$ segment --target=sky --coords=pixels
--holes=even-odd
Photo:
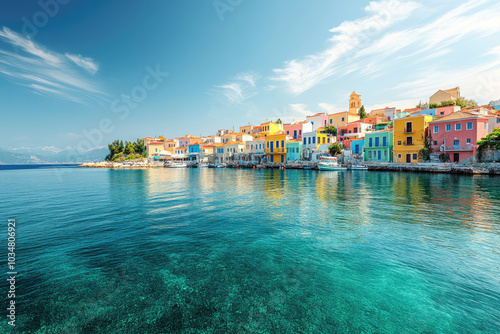
[[[106,145],[115,139],[130,140],[150,136],[212,135],[219,129],[238,129],[241,125],[258,124],[270,120],[296,121],[318,112],[339,112],[347,109],[351,91],[359,93],[367,110],[384,107],[410,108],[429,97],[438,90],[459,86],[463,96],[477,100],[481,105],[500,98],[500,4],[497,0],[451,1],[409,1],[397,0],[367,1],[212,0],[204,1],[97,1],[57,0],[23,1],[8,0],[0,2],[0,148],[53,146],[61,148],[77,146],[89,149]]]

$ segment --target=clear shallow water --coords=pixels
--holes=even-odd
[[[499,333],[500,322],[500,177],[364,172],[325,172],[284,170],[183,169],[110,170],[67,167],[0,171],[0,208],[2,220],[13,216],[17,221],[18,307],[16,333],[201,333],[243,332],[310,333],[360,332],[368,333]],[[0,249],[0,257],[6,259],[6,246]],[[2,328],[10,329],[2,315]],[[6,295],[2,294],[2,305],[7,305]]]

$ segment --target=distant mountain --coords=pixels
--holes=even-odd
[[[79,163],[97,161],[103,161],[109,152],[107,147],[96,147],[89,150],[78,147],[67,147],[64,149],[57,148],[52,146],[45,146],[47,147],[25,148],[26,147],[8,149],[0,148],[0,164],[26,164],[59,163]]]

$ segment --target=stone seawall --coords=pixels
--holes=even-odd
[[[500,175],[500,163],[490,163],[492,164],[484,163],[478,164],[471,166],[467,166],[452,164],[427,164],[424,163],[413,165],[397,164],[381,164],[377,165],[373,164],[368,165],[369,170],[378,171],[387,171],[410,172],[440,173],[463,174],[468,174],[473,175],[477,174]]]

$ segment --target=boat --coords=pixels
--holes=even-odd
[[[322,157],[321,156],[320,161],[318,164],[318,169],[321,171],[334,171],[347,170],[347,168],[346,167],[342,167],[338,162],[336,157]]]
[[[197,167],[200,168],[204,168],[209,167],[209,165],[205,163],[201,164],[198,164]]]
[[[185,163],[173,162],[172,163],[165,165],[165,167],[170,168],[186,168],[189,166]]]
[[[216,163],[215,168],[225,168],[227,166],[226,163],[219,163],[221,164],[217,164]]]
[[[368,170],[368,166],[364,165],[354,165],[350,167],[352,168],[350,169],[355,170]]]

